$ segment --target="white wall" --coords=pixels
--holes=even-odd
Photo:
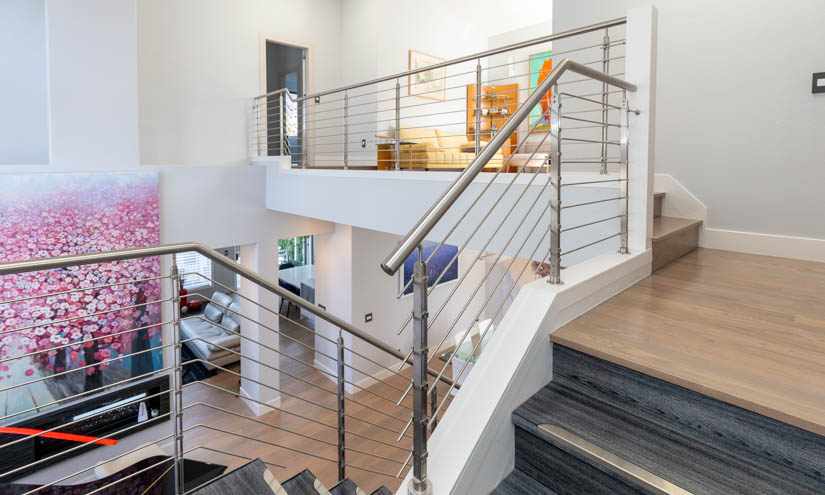
[[[4,109],[0,115],[0,164],[38,164],[47,163],[49,159],[48,103],[49,99],[48,78],[45,0],[4,0],[0,5],[0,59],[4,67],[0,75],[0,108]]]
[[[239,2],[216,0],[143,0],[137,3],[138,53],[140,104],[140,152],[143,163],[164,164],[216,164],[245,163],[249,154],[248,136],[249,116],[252,98],[266,91],[261,82],[259,45],[261,34],[270,34],[274,40],[309,48],[308,88],[310,92],[339,87],[339,51],[341,2],[337,0],[292,1],[288,0],[246,0]]]
[[[825,70],[824,41],[825,10],[820,0],[768,1],[659,0],[658,61],[656,133],[656,172],[671,174],[709,208],[706,224],[709,228],[825,239],[825,204],[820,186],[825,182],[825,141],[820,137],[825,109],[825,95],[811,93],[811,73]],[[642,0],[555,0],[553,20],[555,32],[624,15],[628,7],[648,3]],[[774,254],[781,255],[788,249],[778,248]]]

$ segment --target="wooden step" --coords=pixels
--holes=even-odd
[[[652,270],[656,271],[671,262],[689,253],[698,247],[699,228],[702,224],[702,220],[673,217],[659,216],[654,218],[652,241],[653,257]]]
[[[654,194],[654,218],[661,217],[662,215],[662,206],[665,195],[665,192],[658,192]]]

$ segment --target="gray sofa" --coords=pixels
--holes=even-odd
[[[206,305],[202,314],[198,317],[186,319],[181,322],[182,339],[195,339],[185,342],[189,349],[199,358],[204,360],[207,368],[212,369],[215,365],[224,366],[239,360],[240,346],[240,337],[229,332],[240,334],[241,328],[240,306],[231,297],[224,293],[215,291],[212,296],[212,301]],[[234,351],[230,352],[224,348]]]

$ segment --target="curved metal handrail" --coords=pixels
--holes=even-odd
[[[498,48],[488,50],[427,66],[398,73],[351,85],[294,98],[289,94],[291,101],[302,101],[340,92],[351,90],[416,74],[469,61],[535,45],[576,36],[587,33],[625,24],[626,17],[618,18],[558,33],[516,43]],[[283,88],[255,97],[256,100],[287,91]]]
[[[488,144],[482,149],[469,166],[465,168],[449,187],[421,218],[383,262],[380,267],[389,275],[393,275],[461,195],[469,185],[484,168],[497,151],[508,141],[511,135],[528,116],[530,112],[565,72],[571,71],[632,92],[638,88],[633,84],[601,72],[569,59],[563,59],[537,87],[507,121]]]
[[[267,280],[255,272],[230,260],[218,252],[201,243],[189,242],[104,252],[84,254],[10,262],[0,264],[0,276],[36,271],[57,269],[83,265],[121,261],[140,258],[167,255],[185,252],[197,252],[210,260],[304,309],[335,326],[344,330],[363,341],[405,362],[412,364],[411,360],[398,350],[314,304],[282,288],[277,284]],[[430,376],[438,376],[438,372],[427,369]],[[452,380],[442,377],[443,382],[452,384]]]

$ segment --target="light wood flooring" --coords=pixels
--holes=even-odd
[[[280,357],[280,389],[299,398],[282,396],[280,409],[255,418],[242,400],[233,395],[201,385],[187,387],[184,391],[184,405],[201,402],[253,418],[247,419],[206,406],[198,406],[187,409],[184,415],[185,427],[201,424],[234,433],[229,434],[201,426],[184,434],[185,451],[197,447],[206,447],[187,454],[188,458],[228,465],[231,470],[246,463],[245,459],[226,455],[205,449],[211,448],[283,466],[268,466],[281,482],[308,467],[329,488],[338,482],[336,436],[334,427],[337,423],[335,384],[326,374],[284,357]],[[399,487],[408,465],[399,479],[395,477],[406,460],[411,446],[412,431],[408,429],[405,440],[395,442],[410,416],[411,398],[407,397],[401,408],[376,394],[396,400],[408,384],[408,379],[393,374],[386,382],[374,384],[365,391],[356,389],[349,397],[360,404],[346,401],[346,413],[359,419],[346,418],[346,429],[354,433],[347,435],[347,463],[362,468],[348,467],[346,474],[368,494],[382,484],[394,492]],[[314,345],[314,335],[282,317],[280,327],[282,333],[310,346]],[[281,336],[280,350],[305,362],[313,363],[313,351]],[[225,372],[204,381],[232,391],[239,390],[238,377]],[[430,367],[440,369],[443,363],[435,358]],[[406,368],[402,375],[409,378],[410,370]],[[230,369],[237,372],[238,364]],[[312,323],[301,320],[306,326]],[[451,376],[449,368],[445,376]],[[286,372],[298,378],[290,378]]]
[[[663,268],[650,277],[598,306],[551,335],[552,341],[825,436],[825,264],[701,248]]]

